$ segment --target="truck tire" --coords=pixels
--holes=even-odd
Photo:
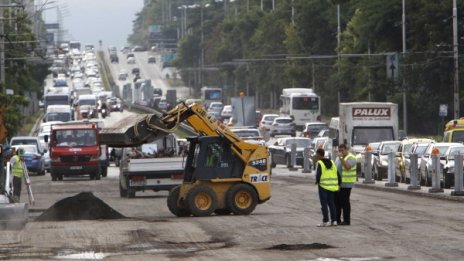
[[[120,182],[119,183],[119,187],[120,197],[127,197],[127,190],[123,188]]]
[[[134,189],[130,189],[130,187],[127,191],[127,197],[130,198],[135,198],[136,192]]]
[[[180,186],[175,186],[169,193],[167,200],[167,206],[171,213],[178,217],[185,217],[190,216],[190,212],[183,206],[179,206],[177,203],[179,196],[180,190]]]
[[[200,217],[205,216],[209,216],[216,210],[217,206],[217,197],[215,192],[210,188],[206,186],[199,185],[199,186],[194,187],[188,192],[186,200],[189,212],[195,216]]]
[[[255,208],[258,202],[258,197],[256,191],[250,185],[239,183],[229,189],[226,194],[226,204],[229,209],[236,215],[249,215]]]

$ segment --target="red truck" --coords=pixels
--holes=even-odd
[[[49,140],[51,167],[51,173],[52,181],[61,180],[66,176],[89,175],[91,179],[95,179],[99,180],[101,177],[101,170],[100,161],[101,149],[99,141],[99,130],[96,122],[71,122],[56,124],[52,125]]]

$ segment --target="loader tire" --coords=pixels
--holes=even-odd
[[[190,212],[183,206],[179,206],[177,203],[179,197],[180,187],[176,185],[169,193],[167,200],[167,206],[171,213],[178,217],[186,217],[190,216]]]
[[[201,185],[192,188],[188,193],[186,198],[187,206],[188,210],[195,216],[200,217],[205,216],[209,216],[216,210],[217,206],[217,197],[214,191],[210,188],[206,186],[201,186]]]
[[[256,191],[249,185],[240,183],[231,187],[227,193],[226,198],[226,204],[229,209],[236,215],[249,215],[255,208],[258,202],[258,197]]]

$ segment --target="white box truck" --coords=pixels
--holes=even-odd
[[[340,144],[345,143],[351,151],[357,155],[358,161],[358,174],[362,169],[363,154],[366,146],[372,142],[377,142],[389,140],[398,140],[398,105],[390,102],[353,102],[351,103],[340,103],[339,108],[339,117],[332,118],[329,125],[330,131],[329,135],[333,140],[334,148]]]

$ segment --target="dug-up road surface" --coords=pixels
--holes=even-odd
[[[136,198],[128,199],[119,197],[118,179],[119,169],[111,166],[107,177],[93,182],[86,177],[66,178],[62,181],[52,182],[49,175],[31,177],[37,204],[30,207],[30,220],[23,230],[1,230],[0,243],[0,260],[392,260],[462,260],[464,237],[464,219],[462,202],[450,201],[368,189],[357,187],[352,190],[352,226],[327,227],[323,228],[316,227],[322,218],[318,196],[313,174],[302,174],[301,170],[291,171],[279,166],[273,170],[272,183],[272,198],[267,202],[258,206],[250,216],[231,216],[190,217],[179,218],[172,215],[166,205],[167,192],[138,192]],[[39,217],[52,208],[56,202],[76,195],[82,192],[90,192],[105,204],[126,217],[115,219],[57,221],[38,221]],[[76,202],[62,206],[62,209],[86,206],[84,202]],[[27,201],[27,195],[23,193],[21,201]]]

